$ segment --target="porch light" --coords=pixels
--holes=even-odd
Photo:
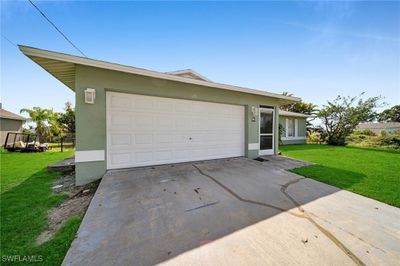
[[[95,89],[90,88],[86,88],[84,92],[85,92],[85,103],[92,104],[96,103],[95,102]]]
[[[251,118],[252,122],[254,122],[256,121],[257,112],[257,108],[254,106],[251,107],[252,120]]]

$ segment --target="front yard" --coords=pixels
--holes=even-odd
[[[72,241],[80,223],[80,217],[72,217],[68,221],[54,237],[44,244],[39,245],[34,241],[47,226],[47,211],[63,201],[64,196],[60,194],[54,194],[51,190],[51,184],[60,174],[47,172],[47,166],[68,157],[72,156],[73,152],[72,150],[61,152],[53,150],[42,153],[9,153],[4,151],[0,152],[1,166],[1,251],[2,264],[16,264],[10,261],[39,262],[45,265],[59,265],[62,261]]]
[[[301,145],[283,146],[279,148],[283,155],[294,158],[315,163],[316,165],[294,169],[293,172],[300,175],[320,181],[358,194],[378,200],[400,208],[400,152],[396,151],[389,151],[364,148],[350,147],[339,147],[324,145],[309,145]]]

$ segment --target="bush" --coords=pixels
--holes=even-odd
[[[374,136],[378,135],[369,129],[364,129],[366,130],[355,131],[351,134],[356,135],[360,135],[370,136]]]
[[[378,139],[380,146],[387,146],[398,149],[400,148],[400,135],[385,135],[387,136],[382,136],[378,137]]]
[[[374,135],[362,135],[358,132],[354,134],[352,134],[346,138],[346,142],[350,145],[357,146],[370,147],[379,148],[400,149],[400,134],[387,134],[386,132],[378,136]]]
[[[316,132],[313,132],[307,135],[307,143],[317,144],[321,144],[323,142],[323,138],[322,140],[320,133]]]
[[[368,137],[364,135],[353,134],[351,135],[350,136],[346,138],[346,142],[349,143],[361,143]]]

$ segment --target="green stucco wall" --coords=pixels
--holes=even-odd
[[[248,150],[248,143],[259,143],[259,128],[258,117],[255,122],[251,121],[251,107],[254,106],[258,108],[261,105],[265,105],[277,107],[279,103],[277,99],[264,96],[253,95],[239,92],[224,90],[172,81],[170,81],[103,69],[77,65],[76,70],[76,151],[101,150],[106,151],[106,91],[139,94],[153,96],[185,99],[221,103],[242,105],[245,106],[245,146],[246,156],[250,158],[254,158],[258,156],[258,150]],[[82,162],[76,164],[76,183],[80,185],[102,177],[106,170],[106,161],[98,161],[96,162]],[[95,104],[84,104],[84,89],[91,88],[96,89],[96,99]]]

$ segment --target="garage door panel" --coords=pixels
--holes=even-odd
[[[146,134],[135,134],[135,144],[140,145],[153,144],[153,135],[152,133],[148,133]]]
[[[121,146],[119,145],[125,146],[129,145],[128,146],[132,144],[131,139],[132,138],[131,134],[120,134],[116,133],[111,135],[111,145],[114,146]]]
[[[244,106],[239,106],[184,100],[107,92],[107,169],[141,166],[199,160],[240,156],[244,156]]]
[[[133,125],[131,129],[131,130],[136,131],[146,131],[146,130],[150,131],[154,130],[154,119],[153,115],[146,114],[143,114],[139,115],[135,115],[137,116],[131,118],[135,121],[134,122]]]
[[[120,96],[114,95],[110,97],[110,99],[109,103],[111,108],[120,109],[128,109],[132,107],[132,100],[131,98],[127,98]]]
[[[132,161],[132,156],[131,152],[127,152],[123,153],[122,152],[116,153],[111,152],[109,155],[109,159],[114,166],[122,166],[129,165]]]
[[[149,97],[139,96],[134,98],[134,108],[137,110],[153,110],[154,100],[151,98]]]

